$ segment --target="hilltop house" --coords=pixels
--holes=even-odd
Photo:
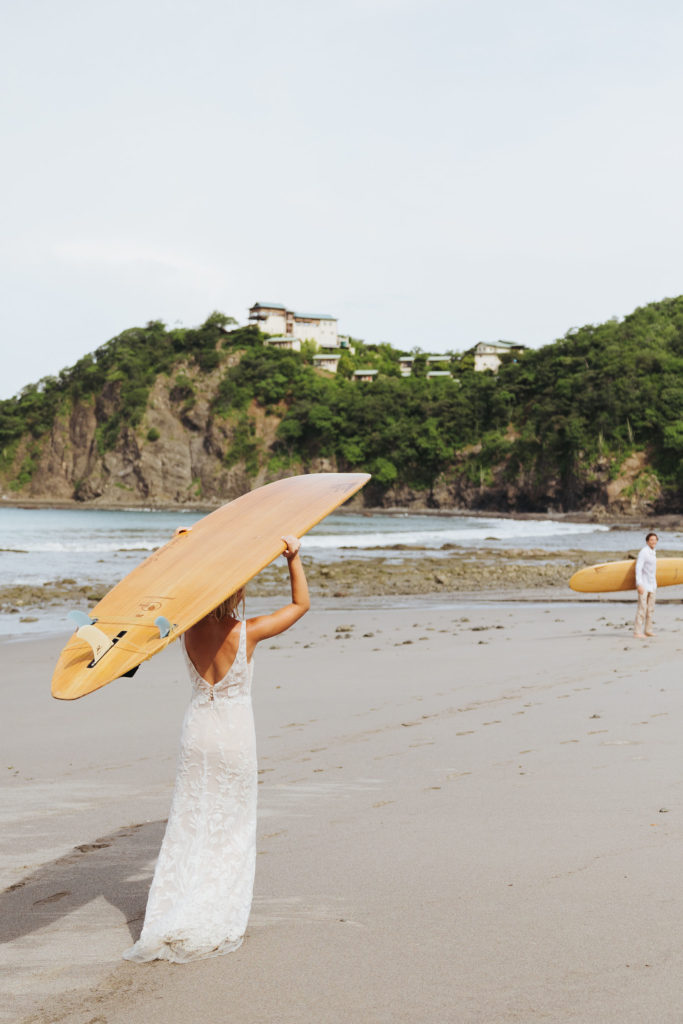
[[[313,363],[314,367],[336,374],[341,356],[342,355],[325,353],[323,354],[318,354],[313,356]]]
[[[283,304],[257,302],[249,309],[249,320],[256,322],[260,330],[268,334],[275,335],[279,338],[288,337],[301,341],[312,340],[318,347],[335,348],[340,347],[337,331],[337,318],[326,314],[299,313],[289,310]]]
[[[494,342],[479,342],[474,349],[474,370],[478,372],[489,370],[496,373],[500,365],[502,355],[507,353],[520,354],[525,350],[525,346],[510,341],[498,341]]]
[[[267,339],[266,344],[272,347],[283,350],[290,350],[300,352],[301,348],[301,342],[299,339],[292,336],[274,336]]]
[[[450,368],[451,360],[451,355],[433,355],[427,356],[427,377],[440,376],[451,376]],[[412,375],[413,367],[415,356],[399,356],[399,369],[402,377],[407,377]]]

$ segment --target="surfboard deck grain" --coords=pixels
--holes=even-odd
[[[52,696],[69,701],[83,696],[130,672],[164,648],[262,570],[284,551],[283,534],[303,535],[367,483],[370,474],[325,474],[301,475],[280,480],[247,493],[202,518],[192,529],[171,539],[114,586],[89,614],[112,647],[94,664],[93,648],[75,633],[61,652],[52,680]],[[170,632],[163,637],[154,621],[161,616],[168,620]]]
[[[569,580],[569,587],[577,592],[590,593],[612,592],[636,589],[635,572],[635,558],[631,560],[602,563],[579,570]],[[683,583],[683,558],[658,558],[657,563],[657,587],[664,587]]]

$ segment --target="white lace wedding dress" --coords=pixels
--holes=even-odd
[[[252,663],[247,663],[246,625],[242,622],[237,656],[226,676],[212,687],[196,671],[181,640],[192,683],[192,698],[184,719],[176,781],[168,823],[151,885],[143,928],[138,942],[122,956],[139,963],[160,959],[181,963],[227,953],[238,948],[242,942],[251,907],[255,862],[256,804],[257,787],[255,734],[251,698]]]

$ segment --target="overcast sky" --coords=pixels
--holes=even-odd
[[[0,398],[60,369],[128,327],[153,319],[197,325],[215,308],[244,321],[251,303],[264,300],[338,316],[341,333],[437,352],[499,337],[538,347],[576,326],[627,314],[640,304],[683,292],[683,132],[683,6],[676,0],[228,0],[7,0],[0,46],[3,228],[1,242],[3,371]]]

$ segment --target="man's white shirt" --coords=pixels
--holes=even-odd
[[[646,544],[641,550],[638,555],[636,563],[636,586],[643,586],[646,591],[653,592],[657,589],[656,576],[656,551]]]

